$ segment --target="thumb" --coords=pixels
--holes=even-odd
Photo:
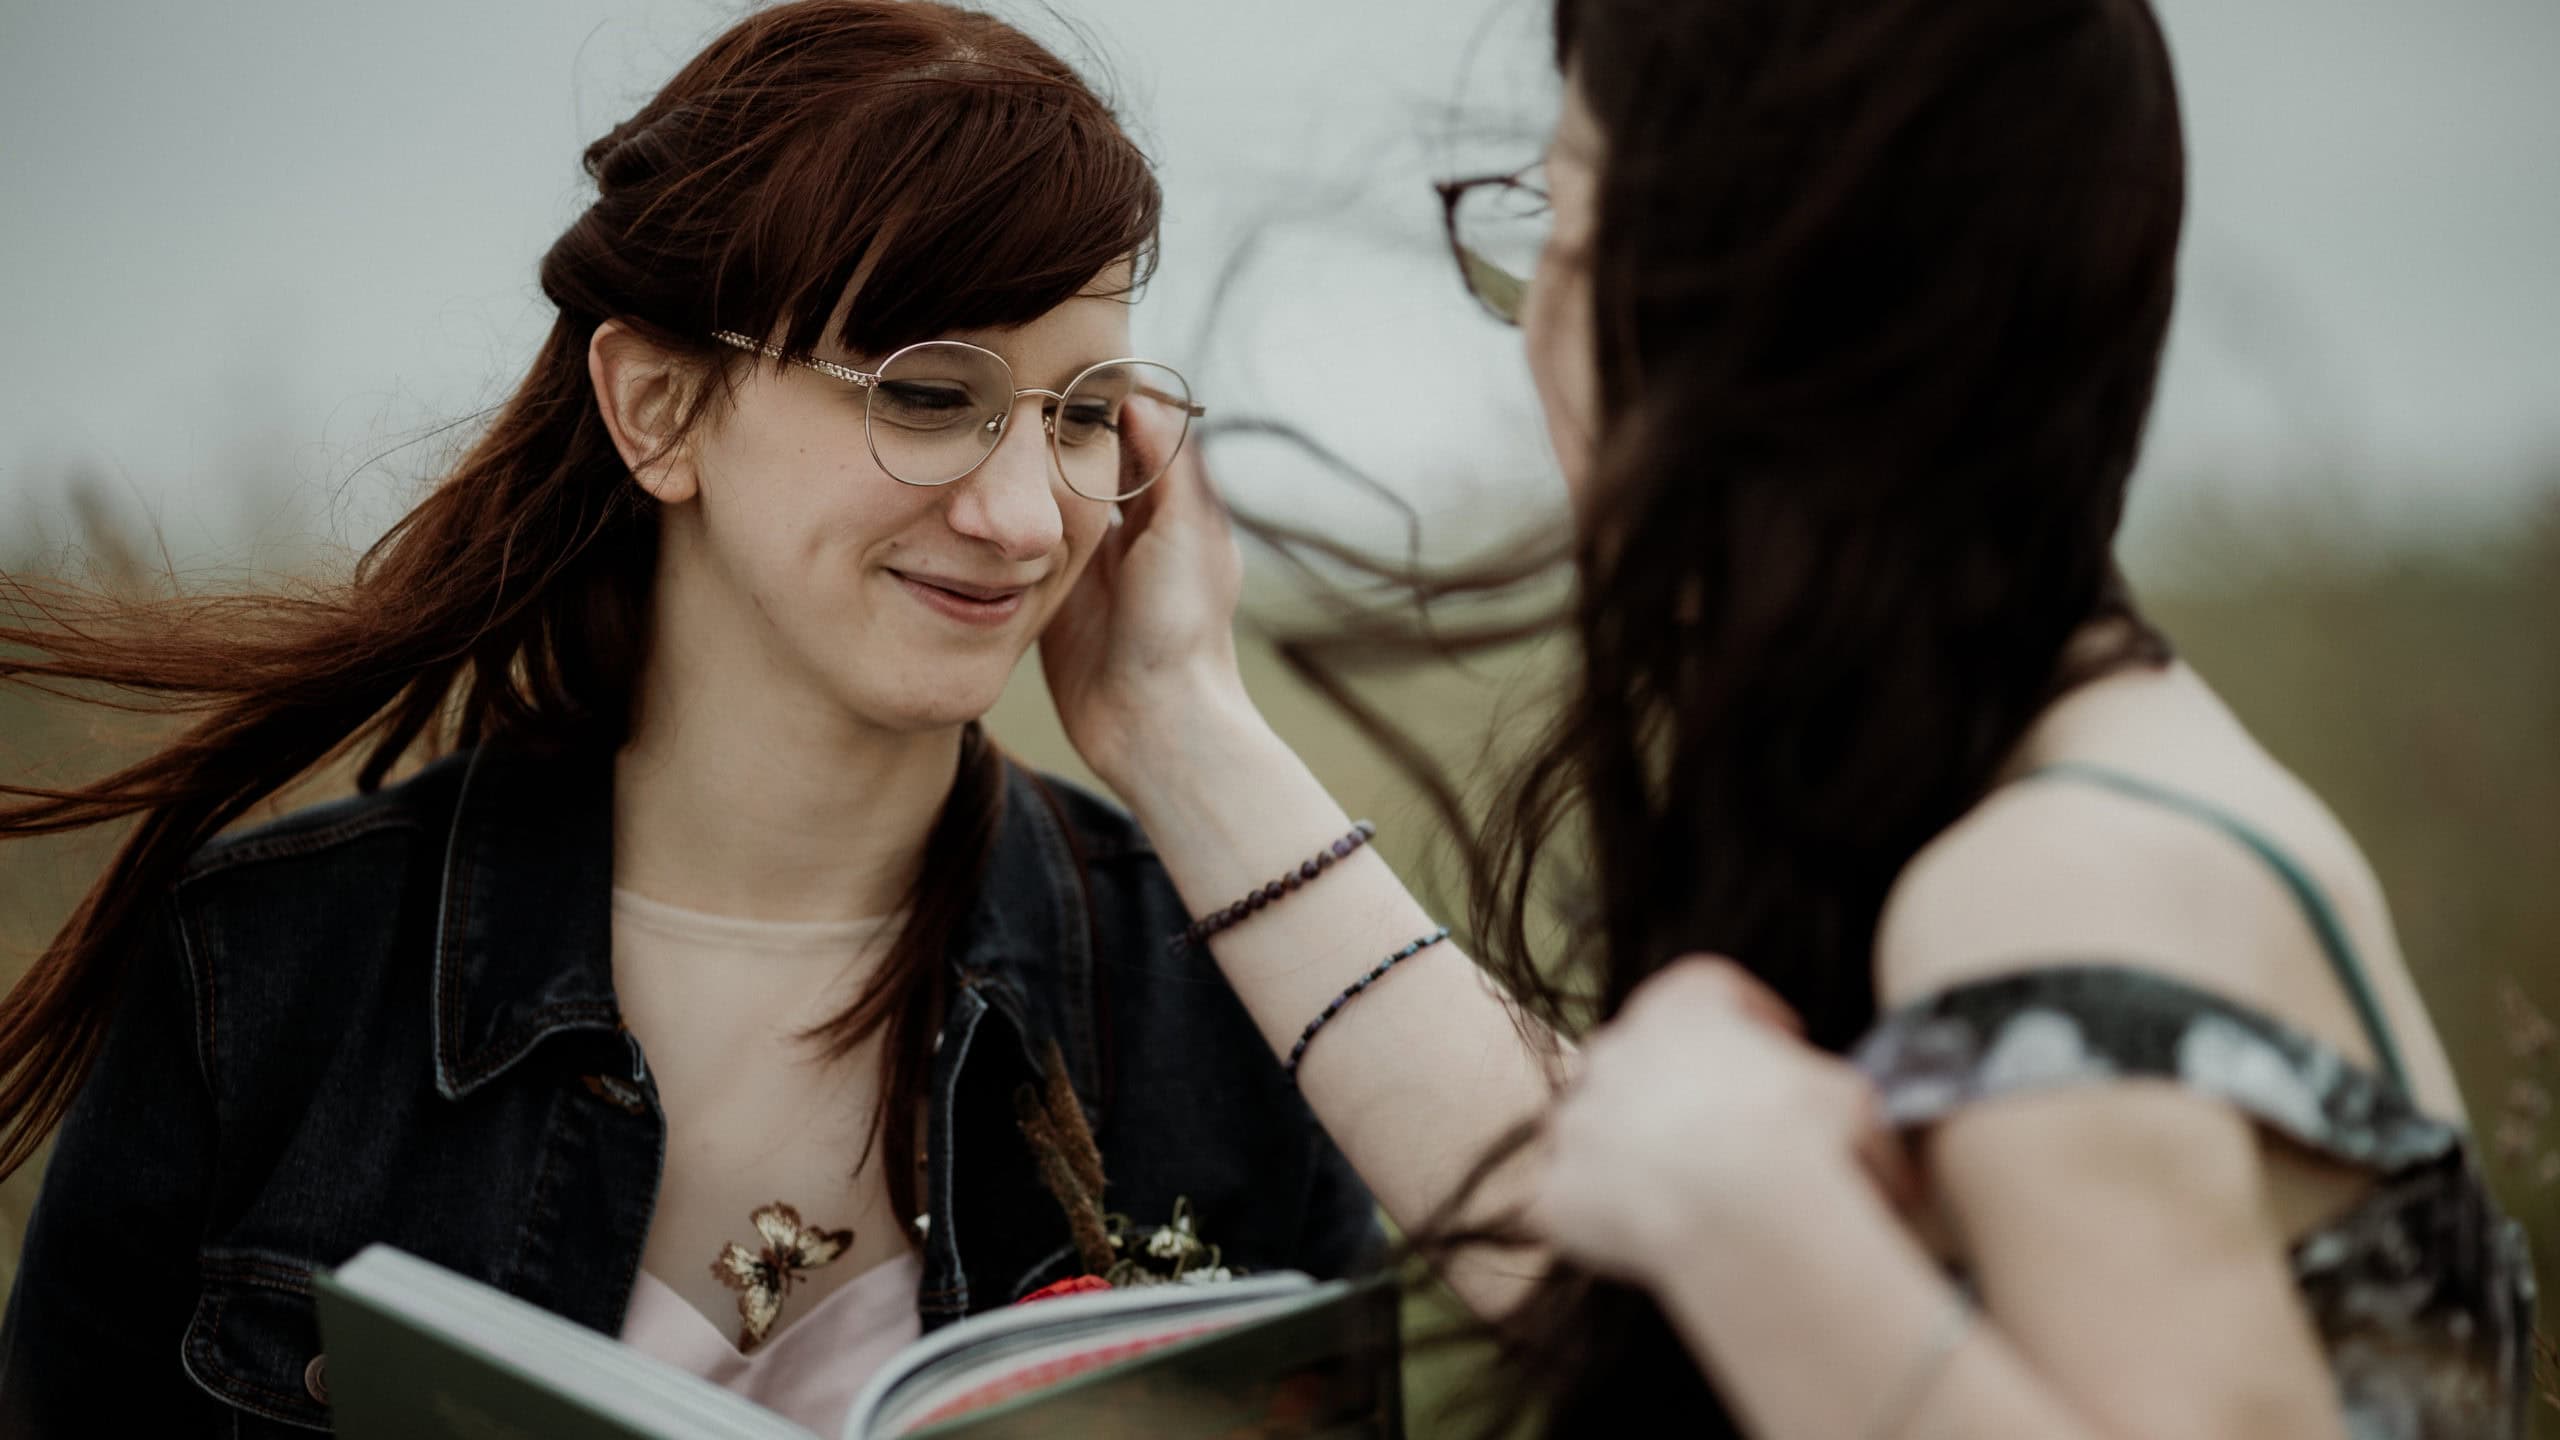
[[[1191,433],[1186,417],[1159,403],[1133,400],[1126,423],[1130,441],[1123,464],[1163,470],[1149,489],[1122,503],[1123,519],[1141,534],[1164,512],[1190,517],[1203,502],[1222,526],[1229,516],[1207,475],[1200,437]],[[1169,450],[1172,458],[1169,465],[1163,461]]]

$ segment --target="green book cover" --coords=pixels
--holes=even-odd
[[[435,1276],[400,1275],[391,1283],[416,1285],[405,1298],[442,1313],[434,1320],[350,1288],[338,1276],[322,1274],[315,1285],[327,1361],[332,1430],[353,1440],[679,1440],[809,1440],[807,1431],[701,1379],[674,1370],[559,1317],[406,1256],[378,1249],[359,1259],[387,1255]],[[443,1292],[447,1284],[479,1293],[462,1296],[462,1307],[486,1311],[468,1326],[451,1323],[455,1296]]]

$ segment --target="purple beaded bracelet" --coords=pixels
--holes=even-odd
[[[1385,958],[1371,970],[1353,982],[1309,1023],[1293,1046],[1284,1063],[1284,1070],[1292,1084],[1296,1084],[1299,1065],[1313,1038],[1342,1009],[1401,962],[1448,939],[1451,931],[1445,926],[1425,936],[1418,938]]]
[[[1190,946],[1199,945],[1297,890],[1371,841],[1377,833],[1375,825],[1366,819],[1357,821],[1353,830],[1291,871],[1249,893],[1245,898],[1191,924],[1170,942],[1171,951],[1179,958]]]

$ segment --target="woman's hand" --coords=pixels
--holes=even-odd
[[[1066,733],[1095,772],[1127,805],[1192,914],[1207,914],[1287,871],[1351,828],[1351,817],[1253,708],[1238,673],[1232,625],[1242,568],[1228,521],[1196,457],[1185,455],[1153,489],[1129,503],[1042,640],[1044,670]],[[1278,1061],[1313,1017],[1340,1008],[1297,1076],[1301,1092],[1381,1207],[1408,1229],[1443,1218],[1462,1227],[1518,1212],[1526,1202],[1535,1157],[1523,1154],[1486,1178],[1470,1203],[1447,1218],[1453,1187],[1490,1147],[1551,1102],[1550,1048],[1452,944],[1441,945],[1346,1010],[1337,1003],[1347,981],[1438,923],[1403,887],[1376,845],[1333,865],[1308,893],[1220,933],[1209,954]],[[1542,1251],[1457,1256],[1443,1278],[1481,1315],[1507,1314],[1546,1266]],[[1203,977],[1189,957],[1146,967],[1179,984]],[[1171,438],[1170,426],[1143,425],[1140,444]]]
[[[1529,1219],[1564,1255],[1598,1274],[1643,1285],[1702,1251],[1771,1240],[1814,1187],[1855,1187],[1879,1193],[1893,1209],[1904,1209],[1915,1192],[1904,1151],[1882,1123],[1873,1089],[1850,1065],[1805,1043],[1793,1011],[1748,972],[1722,959],[1686,959],[1648,980],[1584,1049],[1580,1073],[1547,1120],[1545,1170]]]
[[[1233,630],[1241,583],[1241,560],[1224,507],[1211,487],[1196,443],[1185,447],[1168,472],[1147,492],[1122,504],[1081,578],[1041,638],[1041,657],[1047,684],[1067,737],[1099,777],[1124,793],[1140,757],[1157,756],[1204,722],[1252,716],[1237,667]],[[1151,407],[1128,426],[1136,465],[1148,465],[1173,435],[1174,418]]]

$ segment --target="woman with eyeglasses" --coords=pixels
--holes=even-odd
[[[1571,505],[1574,652],[1560,710],[1472,845],[1478,970],[1367,849],[1309,871],[1297,857],[1347,819],[1255,713],[1237,680],[1227,622],[1238,562],[1224,519],[1188,462],[1128,510],[1047,644],[1069,733],[1142,821],[1195,906],[1275,875],[1242,914],[1213,913],[1211,948],[1334,1138],[1503,1339],[1493,1416],[1561,1435],[1744,1433],[1767,1440],[2522,1436],[2533,1286],[2520,1234],[2483,1189],[2451,1070],[2398,952],[2382,894],[2352,841],[2144,622],[2111,555],[2170,320],[2185,181],[2181,126],[2164,39],[2143,0],[1559,0],[1555,34],[1569,99],[1540,168],[1442,187],[1463,279],[1486,308],[1520,324]],[[1544,1123],[1532,1123],[1551,1041],[1602,1020]],[[1556,913],[1531,902],[1563,850],[1588,880]],[[1437,583],[1434,594],[1521,578],[1507,570]]]
[[[54,1145],[0,1336],[0,1434],[278,1435],[327,1426],[328,1376],[311,1302],[312,1273],[385,1241],[540,1304],[832,1434],[873,1366],[919,1332],[1091,1271],[1134,1282],[1225,1268],[1344,1272],[1377,1241],[1373,1204],[1205,959],[1166,944],[1189,923],[1154,851],[1120,810],[1006,760],[977,725],[1132,499],[1157,481],[1201,411],[1176,370],[1130,355],[1130,304],[1157,246],[1158,182],[1103,102],[1060,60],[995,19],[941,4],[800,0],[743,19],[584,155],[598,194],[540,262],[557,317],[525,377],[460,464],[337,587],[132,601],[1,579],[0,676],[171,716],[158,747],[103,780],[11,777],[0,836],[132,826],[83,906],[0,1007],[0,1174]],[[272,796],[311,776],[355,779],[358,797],[236,830]]]

